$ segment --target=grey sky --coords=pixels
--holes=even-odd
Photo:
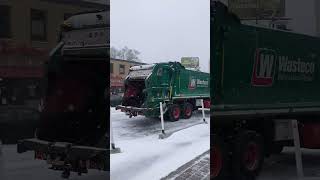
[[[187,56],[200,57],[200,62],[201,70],[209,72],[210,44],[210,9],[209,0],[133,0],[111,0],[111,46],[120,47],[127,46],[139,50],[141,53],[140,57],[144,62],[149,63],[164,61],[180,61],[180,57]]]
[[[296,32],[309,35],[317,35],[316,28],[316,21],[315,12],[316,8],[314,7],[315,5],[315,1],[319,1],[317,0],[306,0],[301,3],[301,0],[290,0],[286,1],[286,16],[292,19],[290,23],[291,23],[291,28]]]

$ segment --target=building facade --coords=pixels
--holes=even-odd
[[[111,58],[110,61],[110,92],[113,93],[123,93],[124,89],[124,81],[126,76],[128,75],[130,67],[138,65],[144,65],[145,63],[136,62],[132,61],[123,60]]]
[[[44,71],[44,64],[49,58],[49,52],[57,45],[59,28],[63,21],[73,14],[81,12],[106,9],[106,5],[99,3],[93,3],[88,1],[74,0],[0,0],[0,105],[15,104],[24,104],[25,99],[38,99],[42,95]]]
[[[271,0],[267,2],[274,2],[274,9],[278,9],[282,12],[277,12],[281,15],[279,17],[260,20],[255,20],[256,16],[253,12],[252,15],[251,20],[243,20],[243,23],[251,25],[263,26],[263,27],[287,30],[298,33],[303,34],[314,36],[320,36],[320,2],[317,0],[310,0],[306,1],[296,0]],[[233,6],[230,4],[233,3],[239,6],[239,4],[248,6],[247,8],[242,6],[236,10],[241,14],[247,14],[248,10],[256,11],[257,4],[261,4],[262,0],[219,0],[229,6]]]

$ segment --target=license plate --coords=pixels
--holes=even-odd
[[[108,41],[108,36],[107,36],[109,32],[107,28],[98,28],[96,29],[82,30],[78,30],[67,32],[64,35],[65,49],[74,48],[82,48],[100,46],[106,46]]]
[[[50,160],[48,161],[47,159],[47,163],[54,166],[61,166],[65,165],[65,162],[64,161],[56,160]]]
[[[202,104],[200,99],[196,99],[196,106],[200,106],[201,108]]]

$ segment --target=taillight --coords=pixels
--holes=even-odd
[[[204,100],[204,107],[206,108],[210,108],[210,104],[211,104],[210,100]]]

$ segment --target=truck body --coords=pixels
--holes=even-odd
[[[181,117],[190,118],[193,110],[200,106],[199,101],[200,99],[204,99],[209,105],[210,93],[209,74],[207,73],[187,69],[178,62],[170,62],[166,63],[159,63],[151,65],[144,65],[131,67],[128,75],[125,80],[125,91],[122,102],[122,105],[116,107],[132,116],[140,114],[150,117],[160,117],[160,102],[164,103],[165,113],[169,120],[177,121]]]
[[[320,50],[319,46],[320,38],[284,31],[251,26],[242,24],[239,18],[235,15],[222,3],[218,1],[211,1],[211,8],[211,116],[213,120],[211,129],[213,142],[211,149],[212,160],[212,178],[217,179],[230,179],[229,175],[232,174],[234,179],[239,179],[243,176],[257,176],[262,166],[264,157],[265,156],[280,152],[284,146],[293,146],[292,126],[291,120],[298,120],[301,146],[305,148],[320,149],[319,135],[320,125],[319,119],[320,111],[319,81],[320,77]]]
[[[35,158],[45,160],[52,165],[52,169],[63,171],[62,177],[66,178],[69,177],[71,170],[80,173],[86,173],[91,168],[109,171],[109,162],[108,164],[109,150],[107,149],[109,142],[108,133],[109,127],[108,122],[109,112],[107,106],[108,102],[107,91],[109,81],[107,72],[109,63],[109,28],[107,25],[106,11],[95,11],[78,14],[73,16],[62,25],[59,44],[50,52],[50,59],[46,68],[46,91],[40,107],[40,124],[35,133],[35,138],[20,140],[17,146],[18,153],[22,153],[30,150],[35,152]]]

